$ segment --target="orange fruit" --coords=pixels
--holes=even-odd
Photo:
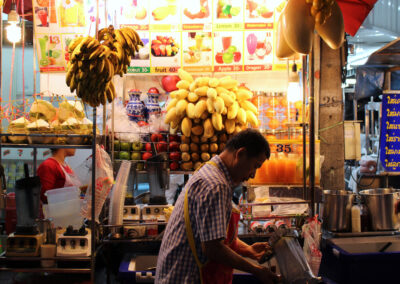
[[[281,126],[282,128],[286,128],[287,127],[288,119],[285,119],[281,121]]]
[[[275,111],[274,109],[270,107],[271,108],[268,108],[265,112],[265,116],[269,118],[270,118],[274,117],[276,112]]]
[[[280,123],[278,119],[274,118],[273,118],[269,121],[268,125],[270,129],[277,129],[279,127]]]
[[[277,99],[274,97],[267,97],[266,102],[267,100],[267,104],[271,107],[275,107],[277,104]]]
[[[279,105],[283,108],[287,108],[288,105],[286,97],[281,97],[279,100]]]

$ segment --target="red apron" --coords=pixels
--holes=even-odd
[[[233,269],[230,267],[220,263],[209,261],[203,264],[200,261],[197,254],[192,228],[190,222],[188,203],[187,190],[185,194],[184,209],[184,213],[186,230],[186,234],[188,238],[189,244],[193,255],[199,268],[200,274],[201,284],[221,284],[232,283],[233,273]],[[227,236],[224,243],[232,249],[236,251],[236,242],[238,227],[238,223],[240,219],[240,211],[235,208],[232,208],[232,211],[227,229]],[[216,167],[218,166],[213,162],[206,162]]]

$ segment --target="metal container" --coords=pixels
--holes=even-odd
[[[349,231],[351,228],[351,209],[353,202],[354,194],[350,192],[339,190],[324,190],[324,194],[323,199],[324,199],[322,216],[323,220],[323,225],[324,229],[337,232],[344,231]]]
[[[398,217],[396,213],[395,207],[400,199],[400,191],[396,189],[388,188],[378,188],[374,189],[370,189],[361,191],[360,194],[364,200],[369,212],[370,223],[373,231],[394,230],[399,227],[398,221]]]

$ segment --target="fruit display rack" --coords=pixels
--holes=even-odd
[[[94,283],[95,275],[95,264],[97,237],[97,227],[95,222],[90,222],[91,240],[91,254],[89,257],[56,257],[52,258],[32,257],[11,257],[4,254],[0,255],[0,271],[26,272],[31,273],[40,273],[44,272],[53,273],[65,273],[90,274],[91,280]],[[64,148],[87,149],[92,149],[92,168],[96,170],[96,144],[100,141],[97,136],[96,119],[97,119],[96,108],[92,108],[92,112],[93,121],[91,135],[65,134],[43,134],[37,133],[25,134],[4,133],[0,132],[0,162],[2,157],[2,148],[33,148],[34,173],[36,176],[37,160],[37,148]],[[28,138],[35,138],[34,141],[40,141],[48,139],[53,140],[59,138],[79,139],[77,141],[88,141],[87,144],[74,145],[70,144],[31,144],[5,143],[10,136],[25,136]],[[40,267],[40,260],[55,260],[57,267],[51,268],[44,268]],[[91,195],[92,193],[91,215],[95,216],[95,196],[96,194],[95,187],[92,187]],[[96,178],[96,171],[92,170],[92,184],[95,184]],[[70,263],[65,265],[59,265],[62,263]],[[26,266],[28,262],[30,265]]]

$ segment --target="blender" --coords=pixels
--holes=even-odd
[[[142,221],[151,221],[164,222],[166,221],[163,209],[170,207],[167,203],[165,195],[165,190],[169,189],[169,175],[168,158],[167,153],[161,153],[152,157],[147,160],[147,171],[149,183],[150,193],[150,197],[149,204],[144,206],[142,209]]]
[[[40,256],[40,246],[44,241],[44,234],[39,232],[38,227],[35,221],[38,217],[39,213],[40,192],[41,186],[39,177],[29,177],[29,172],[28,165],[24,163],[25,178],[16,181],[15,189],[17,221],[16,231],[8,236],[7,241],[7,245],[6,256]]]

